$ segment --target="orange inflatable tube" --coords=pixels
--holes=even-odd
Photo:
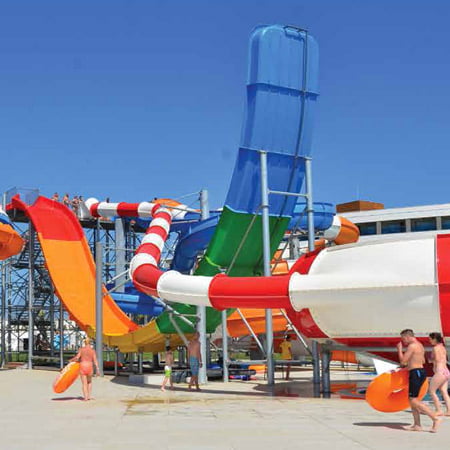
[[[396,371],[384,373],[376,377],[369,385],[366,392],[366,401],[375,409],[382,412],[401,412],[409,407],[408,393],[409,379],[408,381],[409,374],[407,369],[401,369]],[[424,397],[428,389],[428,381],[427,379],[420,389],[419,396],[420,401]]]
[[[56,393],[61,393],[65,391],[72,385],[79,374],[80,368],[80,364],[77,362],[70,362],[62,371],[55,380],[53,384],[53,391]]]
[[[256,370],[254,371],[258,374],[264,374],[266,370],[266,365],[262,364],[257,364],[255,365],[251,365],[247,368],[250,370]]]

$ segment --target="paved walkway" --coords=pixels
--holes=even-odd
[[[59,395],[52,394],[51,385],[56,373],[44,371],[11,370],[0,372],[0,448],[5,450],[26,449],[54,450],[67,449],[90,449],[119,450],[136,448],[213,450],[218,449],[307,449],[346,449],[448,449],[450,445],[450,419],[444,420],[439,434],[405,432],[400,427],[410,423],[410,413],[384,414],[373,411],[363,400],[343,400],[335,397],[329,400],[310,398],[310,371],[296,374],[297,381],[289,383],[279,381],[273,394],[268,391],[263,380],[256,382],[211,383],[200,393],[187,391],[184,385],[178,385],[176,391],[163,393],[157,387],[162,376],[154,376],[155,385],[142,387],[128,385],[126,378],[107,377],[94,380],[94,395],[97,399],[86,403],[79,399],[80,386],[78,380],[66,393]],[[363,380],[368,378],[360,374],[339,373],[332,373],[335,381],[347,382],[353,379]],[[425,417],[422,422],[428,427],[429,420]]]

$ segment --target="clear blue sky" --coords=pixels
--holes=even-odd
[[[238,146],[245,96],[248,37],[254,25],[265,23],[293,24],[309,29],[320,45],[320,99],[314,135],[314,199],[336,203],[352,200],[358,196],[394,206],[449,202],[450,101],[450,2],[442,1],[237,0],[217,1],[133,0],[8,1],[0,5],[0,192],[14,186],[39,187],[46,196],[57,191],[122,201],[139,201],[158,196],[177,196],[208,187],[213,207],[223,205]]]

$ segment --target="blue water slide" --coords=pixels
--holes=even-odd
[[[314,38],[305,31],[294,27],[278,25],[257,27],[253,33],[250,42],[250,59],[247,88],[247,102],[240,147],[225,206],[235,212],[254,214],[261,203],[260,190],[260,150],[267,150],[269,188],[273,190],[293,192],[300,192],[304,177],[304,156],[310,156],[313,119],[318,93],[318,46]],[[277,195],[270,198],[270,215],[291,217],[297,198]]]
[[[124,292],[114,292],[110,294],[119,307],[126,313],[141,314],[153,317],[157,317],[162,313],[164,309],[155,299],[140,292],[135,289],[131,282],[124,285]],[[113,286],[106,286],[109,289]]]
[[[198,254],[202,251],[206,249],[213,235],[221,215],[215,214],[214,216],[206,220],[191,224],[188,229],[181,233],[179,239],[172,262],[171,268],[182,273],[189,273],[196,261]]]
[[[0,208],[0,223],[11,225],[11,220],[10,220],[8,215]]]
[[[334,217],[336,213],[334,205],[330,203],[314,202],[313,206],[314,212],[314,227],[315,231],[323,231],[327,229],[331,226]],[[288,228],[291,231],[295,229],[307,230],[307,224],[306,203],[297,203],[294,208],[294,211],[289,223]]]

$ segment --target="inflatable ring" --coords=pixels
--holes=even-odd
[[[73,383],[79,374],[80,368],[80,364],[77,362],[71,362],[66,366],[56,379],[53,384],[53,389],[55,393],[61,393],[68,389]]]
[[[375,378],[369,385],[366,392],[366,401],[375,409],[382,412],[401,412],[409,407],[408,389],[409,385],[409,373],[407,369],[401,369],[396,371],[383,373]],[[426,395],[428,388],[428,379],[426,379],[420,390],[419,395],[420,400]]]

